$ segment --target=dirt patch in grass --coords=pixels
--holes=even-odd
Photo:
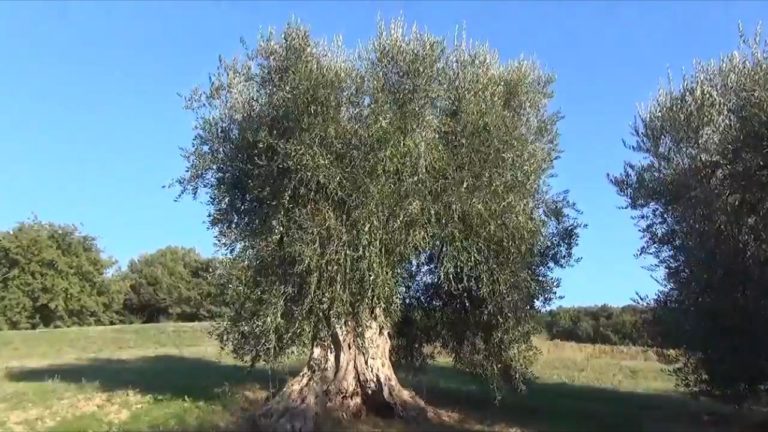
[[[13,432],[25,432],[29,430],[39,430],[47,428],[66,418],[97,412],[110,423],[118,423],[128,417],[131,411],[143,406],[147,398],[137,393],[130,391],[111,393],[98,393],[79,395],[74,395],[56,401],[55,405],[49,408],[38,408],[29,406],[7,412],[6,427]]]

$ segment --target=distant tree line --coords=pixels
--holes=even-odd
[[[215,295],[216,285],[212,276],[219,264],[219,259],[202,257],[195,249],[170,246],[131,260],[125,269],[118,268],[116,261],[105,256],[94,237],[83,233],[75,226],[47,223],[34,219],[19,224],[10,230],[0,232],[0,330],[48,328],[162,321],[197,321],[214,319],[220,312]]]
[[[613,345],[653,346],[657,344],[655,337],[654,326],[651,320],[652,313],[648,308],[638,305],[614,306],[603,305],[599,306],[573,307],[559,307],[542,313],[539,319],[541,327],[550,339],[583,343]]]
[[[214,278],[214,274],[225,266],[221,259],[204,257],[192,248],[169,246],[130,260],[124,269],[118,268],[116,261],[105,256],[94,237],[83,233],[76,227],[33,220],[19,224],[8,231],[0,232],[0,329],[26,329],[171,321],[208,321],[221,316],[224,307],[217,293],[225,277]],[[551,339],[584,343],[646,346],[651,344],[647,329],[649,316],[648,309],[633,305],[618,307],[604,305],[591,307],[562,307],[540,313],[539,324]]]
[[[173,321],[191,322],[213,320],[222,316],[224,306],[219,289],[237,274],[220,259],[203,257],[194,249],[176,246],[169,246],[130,260],[124,269],[118,268],[116,261],[105,256],[95,238],[81,232],[76,226],[47,223],[34,219],[0,233],[0,329],[26,329]],[[652,329],[660,320],[647,307],[632,305],[618,307],[604,305],[584,307],[562,307],[542,312],[538,318],[539,324],[550,339],[593,344],[655,346]],[[433,287],[428,290],[423,288],[410,291],[437,294],[440,290],[435,281],[428,283],[421,281],[421,285]],[[411,309],[408,302],[404,321],[398,328],[411,328]],[[423,273],[431,267],[427,262],[422,270],[412,269]],[[432,302],[446,306],[446,301]],[[411,334],[400,330],[398,334]]]

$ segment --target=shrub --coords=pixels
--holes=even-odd
[[[202,257],[196,250],[189,248],[169,246],[150,254],[143,255],[130,261],[125,272],[119,276],[127,284],[128,289],[124,304],[125,313],[135,321],[145,322],[180,321],[199,321],[210,320],[216,317],[219,311],[215,294],[215,288],[211,278],[215,263],[214,259]]]
[[[94,237],[83,234],[75,226],[45,223],[35,220],[21,223],[9,231],[0,232],[0,329],[29,329],[43,327],[55,327],[114,324],[120,321],[120,306],[123,294],[122,285],[108,278],[107,272],[116,264],[113,260],[103,257]]]

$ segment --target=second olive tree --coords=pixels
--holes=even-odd
[[[655,258],[661,271],[663,290],[650,304],[664,345],[681,348],[683,353],[675,373],[681,386],[690,391],[708,394],[739,403],[764,393],[768,382],[768,254],[768,53],[759,38],[751,41],[743,40],[742,48],[715,62],[697,63],[692,74],[685,76],[680,87],[664,89],[640,115],[634,129],[635,142],[628,147],[640,156],[637,162],[627,163],[623,172],[610,179],[635,213],[645,242],[641,252]]]

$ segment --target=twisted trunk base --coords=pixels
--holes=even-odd
[[[395,374],[390,359],[390,340],[387,328],[373,322],[363,333],[357,333],[351,328],[337,329],[332,336],[332,344],[318,344],[314,346],[309,360],[300,374],[288,382],[282,391],[256,414],[256,421],[260,429],[284,432],[304,432],[316,430],[318,417],[326,415],[333,415],[343,418],[358,418],[369,414],[387,418],[419,419],[429,417],[429,408],[415,393],[402,387]],[[357,337],[364,337],[363,344],[357,343]]]

